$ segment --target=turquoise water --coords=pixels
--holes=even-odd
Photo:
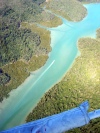
[[[55,28],[50,28],[51,34],[51,44],[52,50],[50,54],[49,53],[49,58],[44,66],[37,71],[30,74],[30,76],[26,79],[24,83],[10,93],[10,97],[8,99],[4,99],[2,103],[0,103],[0,130],[8,129],[8,128],[24,123],[26,117],[29,113],[36,105],[44,94],[47,91],[53,86],[60,81],[72,65],[76,57],[80,54],[78,50],[77,43],[78,39],[82,37],[88,37],[86,36],[95,37],[96,35],[96,31],[100,26],[100,4],[91,4],[87,5],[83,5],[88,9],[88,14],[86,18],[79,22],[70,22],[64,19],[63,20],[63,24]]]

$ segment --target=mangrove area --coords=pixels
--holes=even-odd
[[[47,2],[44,0],[18,0],[16,3],[16,0],[11,1],[9,0],[1,0],[0,5],[0,31],[1,35],[0,36],[1,40],[0,49],[0,101],[2,102],[4,98],[9,98],[9,92],[14,89],[16,89],[19,85],[23,83],[26,78],[30,75],[30,72],[37,70],[44,65],[48,58],[49,52],[53,50],[50,46],[50,31],[41,28],[36,26],[36,23],[40,24],[47,27],[55,27],[62,24],[62,20],[53,14],[45,10],[44,7],[49,10],[50,10],[54,13],[59,15],[65,18],[71,22],[72,21],[76,22],[82,20],[87,14],[87,9],[81,4],[85,3],[96,2],[100,2],[100,0],[61,0],[57,1],[55,0],[51,0]],[[100,28],[96,32],[96,38],[87,37],[81,38],[78,42],[78,48],[80,52],[80,57],[79,55],[70,69],[59,83],[55,85],[46,93],[31,113],[27,116],[26,121],[27,122],[31,121],[51,115],[57,113],[70,109],[78,105],[85,100],[88,100],[91,105],[90,111],[95,109],[100,108],[100,68],[99,70],[100,62]],[[95,120],[94,120],[88,125],[82,128],[78,128],[68,132],[70,133],[95,133],[93,132],[100,133],[100,118]]]

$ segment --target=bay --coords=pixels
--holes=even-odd
[[[77,43],[79,39],[79,38],[86,37],[96,37],[96,31],[100,26],[100,4],[87,4],[89,5],[84,5],[87,9],[88,13],[87,15],[82,21],[78,22],[74,22],[68,21],[63,18],[63,20],[62,18],[63,24],[57,27],[53,28],[47,28],[47,30],[50,30],[51,34],[51,44],[52,50],[49,54],[49,57],[45,65],[37,71],[36,72],[32,72],[29,77],[25,80],[25,82],[20,85],[16,90],[11,91],[9,98],[3,100],[0,104],[0,130],[4,130],[21,124],[25,122],[26,117],[29,113],[37,104],[41,98],[44,94],[46,92],[52,87],[60,81],[71,67],[76,58],[81,54],[78,49]]]

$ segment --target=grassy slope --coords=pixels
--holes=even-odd
[[[70,109],[77,106],[78,105],[82,102],[86,100],[88,100],[90,103],[90,110],[94,110],[95,109],[100,108],[100,78],[100,71],[99,67],[100,63],[100,42],[98,38],[98,40],[87,38],[85,39],[80,39],[78,45],[81,52],[81,56],[77,58],[73,66],[61,82],[53,87],[50,91],[46,93],[37,106],[27,118],[27,122],[33,120],[37,119],[57,113]],[[77,132],[82,133],[95,133],[93,132],[99,133],[100,131],[100,119],[95,119],[97,120],[93,120],[89,125],[82,128],[76,129],[72,131],[70,131],[68,132],[79,133]]]

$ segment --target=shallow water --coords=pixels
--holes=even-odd
[[[88,37],[86,36],[95,37],[96,35],[96,31],[100,26],[100,4],[91,4],[87,5],[83,5],[88,9],[88,14],[86,18],[79,22],[70,22],[64,19],[63,20],[63,24],[55,28],[46,29],[51,31],[51,44],[52,50],[47,61],[45,65],[36,72],[31,74],[30,75],[25,81],[22,85],[21,85],[15,90],[14,90],[10,93],[10,97],[8,99],[4,99],[2,103],[0,103],[0,130],[8,129],[8,128],[24,123],[26,117],[29,113],[36,105],[44,94],[47,91],[53,86],[60,81],[72,65],[75,59],[79,54],[77,43],[78,39],[82,37]]]

